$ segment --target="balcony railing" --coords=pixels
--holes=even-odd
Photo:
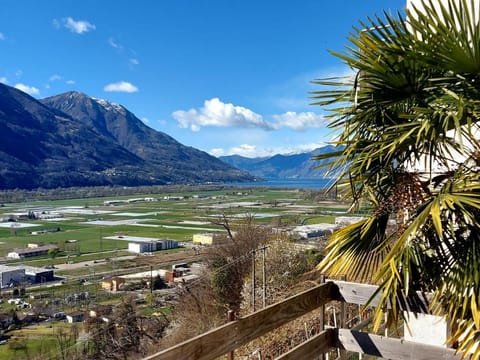
[[[303,315],[320,308],[332,301],[361,305],[365,305],[378,288],[373,285],[362,284],[340,281],[328,281],[289,298],[219,327],[167,349],[145,358],[144,360],[213,360],[230,353],[229,359],[233,358],[232,352],[243,345]],[[448,360],[461,359],[461,355],[455,353],[455,349],[407,341],[397,338],[375,335],[359,331],[368,324],[369,320],[361,322],[355,327],[349,329],[340,327],[324,329],[323,315],[320,319],[323,330],[281,356],[277,359],[299,360],[316,358],[334,349],[339,349],[343,350],[342,358],[347,358],[348,352],[353,352],[375,356],[386,359],[411,360],[435,360],[439,359]],[[428,312],[427,298],[420,293],[416,296],[399,298],[399,305],[402,310],[418,312]],[[379,295],[368,304],[374,307],[378,302]]]

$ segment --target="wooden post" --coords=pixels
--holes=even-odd
[[[344,301],[341,301],[340,304],[340,316],[338,328],[345,328],[346,326],[346,306]],[[338,356],[341,360],[346,354],[346,351],[342,349],[339,349],[338,352]],[[342,276],[341,280],[346,281],[346,276]]]
[[[362,305],[359,304],[358,306],[359,312],[359,316],[361,321],[363,321],[363,318]],[[358,359],[361,360],[363,359],[363,354],[361,353],[357,353],[358,355]]]
[[[153,291],[153,268],[151,264],[150,266],[150,292],[152,295]]]
[[[227,313],[227,321],[230,322],[235,321],[235,315],[233,310],[228,310]],[[227,354],[227,360],[234,360],[234,350],[233,350],[228,353]]]
[[[325,305],[321,305],[320,309],[321,309],[319,322],[320,332],[322,333],[325,329]],[[325,282],[325,276],[326,275],[322,274],[320,276],[320,284],[324,284]],[[323,360],[327,358],[326,357],[323,353],[321,354],[320,354],[318,358],[319,360]]]
[[[340,322],[339,327],[341,328],[345,328],[346,324],[346,312],[345,307],[346,309],[345,303],[346,302],[342,301],[340,303]],[[342,276],[342,280],[345,281],[346,281],[346,277],[344,276]]]
[[[267,307],[266,306],[266,248],[268,247],[264,246],[262,249],[263,257],[263,264],[262,268],[263,272],[262,276],[263,280],[263,308]]]
[[[253,253],[252,260],[252,298],[253,312],[257,311],[256,310],[256,293],[255,295],[256,289],[256,281],[255,262],[256,250],[252,250],[252,255]]]
[[[384,314],[385,330],[385,337],[388,337],[389,336],[388,325],[387,327],[388,319],[388,313],[386,309],[384,309]]]

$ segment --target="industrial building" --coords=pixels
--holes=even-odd
[[[47,282],[54,280],[54,271],[51,269],[47,269],[28,266],[21,265],[15,266],[0,265],[0,287],[3,288],[16,286],[20,284],[28,283],[35,284]]]
[[[178,247],[178,241],[166,239],[161,239],[163,240],[157,241],[157,250],[166,250],[176,248]]]
[[[201,234],[194,234],[192,240],[193,243],[199,245],[213,245],[218,243],[222,241],[224,238],[222,235],[213,233],[203,233]]]
[[[143,198],[122,199],[110,200],[104,201],[103,205],[106,206],[114,206],[118,205],[125,204],[140,202],[149,202],[158,201],[158,199],[151,197],[147,197]]]
[[[25,270],[19,267],[12,267],[4,265],[0,265],[0,288],[12,287],[24,282],[25,276]]]
[[[146,253],[163,250],[173,249],[178,247],[178,242],[174,240],[164,239],[160,240],[155,240],[141,241],[137,240],[134,242],[128,242],[128,251],[136,253]]]
[[[153,252],[153,250],[154,246],[156,249],[156,245],[152,242],[153,243],[145,243],[129,242],[128,245],[128,251],[131,252],[141,254],[139,253],[144,253]]]
[[[55,280],[54,279],[54,273],[53,269],[37,268],[38,267],[26,266],[21,266],[24,268],[25,274],[25,281],[28,281],[33,284],[43,283],[47,282]]]
[[[324,236],[329,235],[339,228],[338,224],[334,224],[320,223],[322,224],[317,224],[297,226],[291,230],[291,235],[306,239],[315,238]]]
[[[114,236],[103,237],[108,240],[115,240],[128,241],[128,251],[139,254],[142,253],[147,253],[161,250],[165,250],[169,249],[178,248],[179,245],[177,240],[164,239],[145,237],[132,236],[124,235],[118,235]]]
[[[25,248],[21,249],[15,249],[15,250],[8,253],[7,256],[8,258],[19,259],[27,257],[30,257],[44,255],[48,254],[48,251],[52,249],[58,249],[58,246],[51,244],[50,245],[46,245],[34,247]]]

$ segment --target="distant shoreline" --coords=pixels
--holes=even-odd
[[[245,182],[225,183],[226,186],[245,187],[259,187],[280,188],[303,189],[324,189],[329,187],[336,180],[331,178],[314,178],[300,179],[302,178],[294,179],[265,179],[260,181],[252,182]]]

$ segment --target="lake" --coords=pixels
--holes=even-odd
[[[230,183],[226,184],[240,187],[261,187],[284,188],[311,189],[324,189],[328,187],[332,184],[335,179],[327,178],[319,178],[317,179],[267,179],[260,181],[252,182],[234,183]]]

